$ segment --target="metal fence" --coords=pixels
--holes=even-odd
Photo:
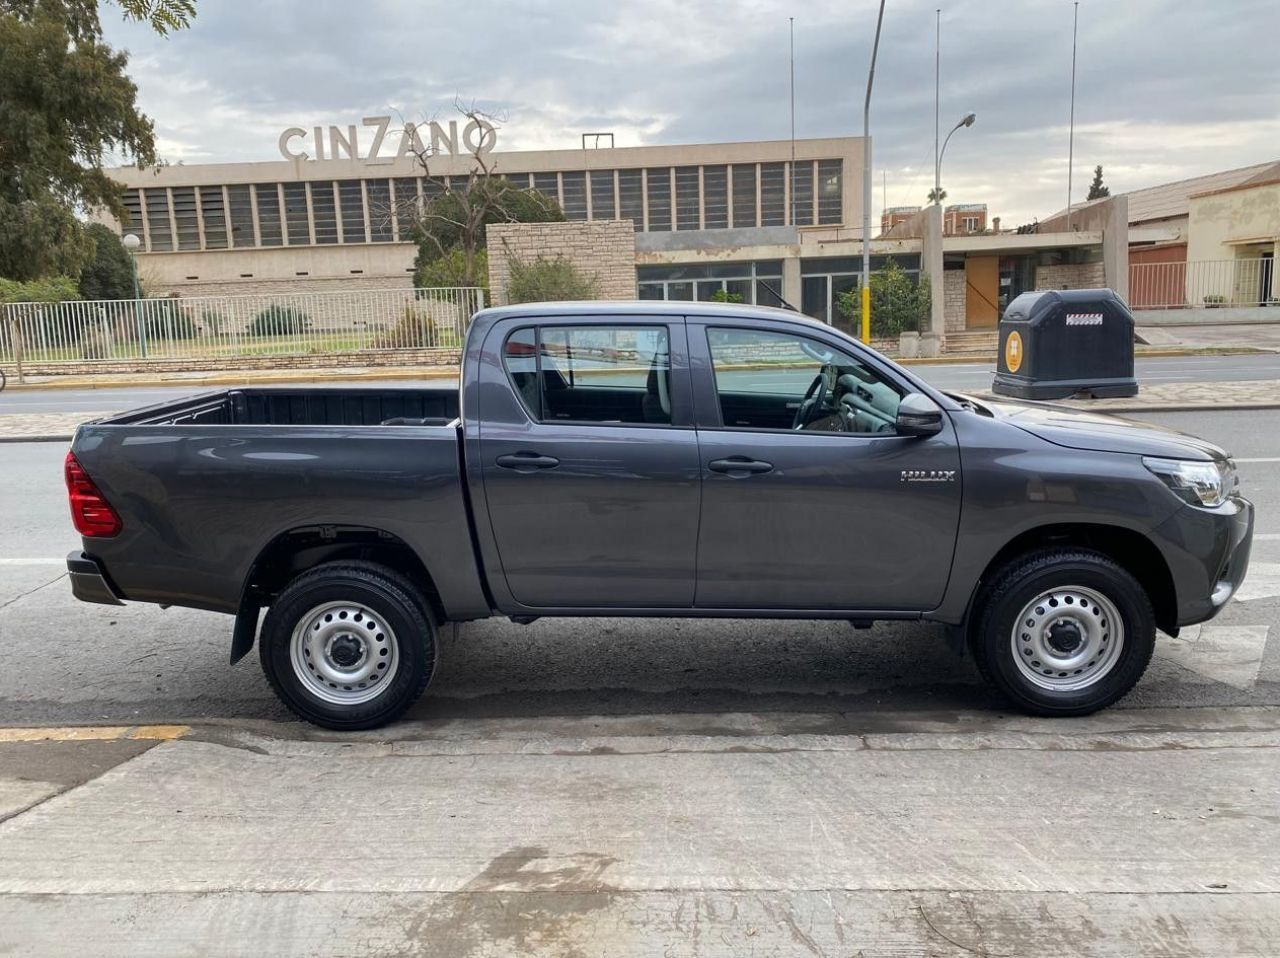
[[[1279,305],[1280,293],[1273,258],[1242,258],[1232,260],[1171,262],[1165,263],[1132,263],[1129,268],[1129,301],[1133,309]]]
[[[250,356],[282,356],[459,346],[471,316],[484,306],[484,291],[477,288],[410,288],[394,290],[345,290],[332,292],[4,304],[0,306],[0,362],[65,363],[132,360],[232,359]]]

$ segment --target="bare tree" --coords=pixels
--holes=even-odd
[[[465,104],[455,99],[454,108],[466,122],[453,147],[465,147],[467,168],[464,175],[453,174],[447,178],[439,172],[440,152],[436,136],[421,137],[429,123],[404,123],[400,155],[413,155],[424,179],[423,196],[406,201],[392,194],[389,203],[399,223],[402,237],[408,232],[419,246],[418,266],[456,255],[459,260],[456,278],[457,285],[486,285],[480,253],[486,246],[485,227],[491,223],[552,221],[565,219],[556,201],[534,190],[519,187],[500,176],[491,153],[502,118],[479,109],[474,103]]]

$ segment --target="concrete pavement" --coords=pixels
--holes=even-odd
[[[0,824],[0,951],[18,955],[519,955],[702,956],[779,955],[1273,955],[1280,940],[1280,712],[1237,709],[1227,722],[1217,710],[1114,712],[1071,723],[984,716],[900,717],[893,726],[849,716],[849,731],[776,734],[769,717],[729,715],[699,722],[470,721],[423,728],[413,739],[296,742],[240,731],[163,743]]]

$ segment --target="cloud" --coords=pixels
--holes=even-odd
[[[357,122],[361,116],[397,111],[407,118],[445,116],[457,95],[507,116],[502,149],[573,148],[583,131],[613,130],[618,145],[785,138],[789,133],[788,16],[795,16],[797,136],[859,135],[876,5],[872,0],[809,0],[802,4],[760,0],[535,0],[519,5],[483,0],[447,5],[401,0],[364,0],[358,7],[333,0],[201,2],[193,29],[162,40],[135,24],[108,22],[109,40],[134,52],[131,68],[144,110],[155,119],[163,155],[188,162],[274,160],[277,136],[286,126]],[[872,107],[876,206],[923,203],[934,179],[934,9],[942,5],[941,123],[944,131],[971,109],[978,123],[956,133],[946,152],[943,180],[951,201],[984,201],[1011,226],[1066,205],[1072,4],[1066,0],[890,0],[885,16]],[[1173,0],[1095,0],[1081,4],[1077,65],[1074,196],[1082,198],[1094,165],[1101,163],[1113,193],[1280,157],[1280,75],[1273,58],[1280,8],[1273,0],[1235,0],[1230,4],[1194,4]]]

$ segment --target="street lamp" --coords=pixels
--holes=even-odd
[[[871,195],[871,151],[869,125],[870,106],[874,74],[885,4],[885,0],[880,1],[879,10],[868,75],[864,105],[863,163],[863,198],[862,267],[860,297],[861,315],[861,340],[865,343],[870,343],[870,217]]]
[[[141,312],[142,301],[136,261],[136,253],[142,244],[142,240],[135,234],[129,233],[122,236],[122,245],[130,253],[135,299],[135,317],[141,352],[141,358],[146,358],[147,352],[146,334],[145,325]]]
[[[942,160],[947,144],[953,133],[962,127],[971,127],[976,119],[976,114],[971,112],[963,117],[949,132],[944,140],[935,169],[935,181],[934,200],[935,204],[941,204],[940,172]]]

